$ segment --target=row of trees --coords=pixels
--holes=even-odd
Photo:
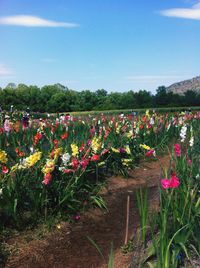
[[[24,84],[19,84],[17,87],[10,83],[6,88],[2,89],[0,87],[0,106],[5,110],[9,110],[12,104],[16,110],[25,110],[28,106],[31,111],[40,112],[63,112],[80,111],[101,110],[124,109],[149,108],[154,107],[166,107],[189,106],[200,106],[200,95],[193,91],[188,91],[183,95],[174,94],[171,92],[167,92],[164,86],[158,88],[156,94],[154,95],[145,90],[141,90],[138,92],[131,91],[120,93],[116,92],[108,93],[105,89],[100,89],[94,92],[87,90],[79,92],[66,88],[59,84],[51,85],[47,85],[41,88],[34,86],[28,86]]]

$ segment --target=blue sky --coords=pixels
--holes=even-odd
[[[41,86],[48,84],[60,83],[73,89],[78,90],[89,89],[93,91],[104,87],[108,92],[115,91],[122,91],[146,89],[154,93],[158,86],[163,85],[167,86],[174,82],[194,77],[200,74],[200,59],[199,55],[200,41],[200,1],[180,0],[170,0],[166,1],[154,0],[149,1],[138,0],[35,0],[0,0],[0,86],[5,87],[9,82],[30,84]]]

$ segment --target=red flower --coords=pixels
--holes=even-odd
[[[141,124],[139,127],[141,129],[145,128],[143,127],[145,126]]]
[[[77,170],[79,165],[79,162],[77,158],[73,158],[71,164],[74,170]]]
[[[19,157],[23,157],[24,156],[24,152],[21,152],[21,150],[18,154]]]
[[[91,161],[95,162],[99,160],[100,158],[100,156],[96,154],[95,154],[91,157]]]
[[[57,147],[59,143],[59,141],[55,139],[53,142],[55,147],[57,148]]]
[[[9,172],[9,169],[5,166],[2,167],[2,171],[5,175],[6,174]]]
[[[40,141],[38,140],[42,139],[43,135],[41,133],[37,133],[34,137],[34,145],[35,145]]]
[[[53,127],[51,127],[51,133],[53,134],[55,132],[55,128]]]
[[[62,136],[61,134],[61,139],[64,140],[68,137],[68,132],[64,133]]]
[[[81,146],[79,149],[80,153],[81,152],[85,149],[85,144],[83,142]]]
[[[48,185],[50,182],[52,178],[52,177],[51,173],[47,173],[46,175],[45,173],[44,180],[42,182],[43,184]]]

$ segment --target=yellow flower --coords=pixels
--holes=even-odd
[[[25,159],[25,166],[30,167],[34,166],[41,158],[42,154],[41,152],[35,152],[35,153],[31,155]]]
[[[129,138],[133,137],[133,131],[131,129],[127,134],[126,132],[126,137]]]
[[[144,144],[140,144],[140,147],[146,150],[150,150],[151,148],[148,146]]]
[[[99,167],[104,165],[105,163],[105,161],[103,161],[99,163],[98,164]]]
[[[114,147],[111,147],[111,150],[116,153],[119,153],[119,149],[115,149]]]
[[[125,146],[126,152],[127,154],[131,154],[131,151],[129,145],[127,145]]]
[[[47,159],[46,163],[42,170],[43,173],[46,174],[50,173],[54,170],[55,166],[55,164],[53,160],[51,159]]]
[[[18,168],[19,164],[15,164],[15,165],[11,167],[11,172],[15,172]]]
[[[101,142],[100,144],[99,138],[95,137],[92,139],[91,146],[94,153],[98,153],[97,152],[101,147]]]
[[[127,166],[128,166],[132,163],[132,159],[122,159],[122,165]]]
[[[54,160],[57,160],[58,158],[62,153],[62,148],[58,148],[54,150]]]
[[[7,163],[8,159],[7,157],[7,153],[5,151],[1,150],[0,151],[0,162],[4,164]]]
[[[149,118],[150,117],[149,112],[149,110],[146,110],[146,116]]]
[[[119,125],[116,129],[116,133],[119,134],[120,132],[120,127]]]
[[[72,156],[74,156],[74,157],[78,155],[78,146],[75,144],[71,144]]]

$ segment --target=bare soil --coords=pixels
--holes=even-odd
[[[125,233],[127,197],[130,194],[130,211],[129,238],[134,237],[139,226],[139,219],[136,201],[136,189],[145,186],[149,187],[148,196],[150,209],[155,209],[158,205],[158,184],[160,183],[161,173],[160,165],[169,167],[169,156],[164,156],[158,161],[142,162],[139,168],[136,168],[130,172],[130,177],[127,179],[120,177],[112,177],[108,180],[107,185],[102,191],[102,196],[106,202],[109,211],[104,211],[100,209],[91,209],[84,214],[78,222],[71,224],[63,222],[60,225],[60,229],[56,228],[41,239],[33,239],[29,241],[27,234],[21,234],[16,236],[8,241],[10,247],[16,248],[8,259],[5,267],[8,268],[63,268],[102,268],[107,267],[108,257],[112,241],[114,246],[114,254],[115,258],[114,265],[115,268],[129,268],[133,258],[134,253],[123,254],[120,247],[124,245]],[[88,239],[89,236],[101,249],[105,259],[103,259]]]

